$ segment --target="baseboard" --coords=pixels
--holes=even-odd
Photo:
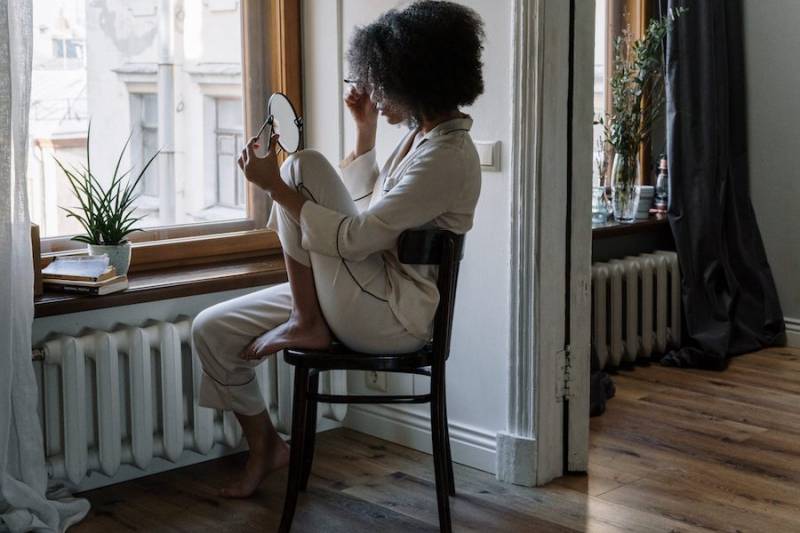
[[[502,432],[497,435],[497,475],[498,480],[523,486],[530,487],[536,486],[537,482],[536,460],[537,454],[537,441],[532,438],[521,437]]]
[[[427,453],[431,453],[430,416],[393,406],[375,405],[350,405],[344,423],[345,427]],[[451,422],[449,427],[453,461],[494,474],[496,470],[496,434],[492,432],[466,425]]]
[[[786,327],[787,346],[795,348],[800,348],[800,319],[794,318],[785,317],[784,319]]]

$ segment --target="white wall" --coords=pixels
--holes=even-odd
[[[800,270],[800,166],[797,159],[800,154],[800,98],[800,65],[796,56],[800,48],[800,2],[783,0],[744,0],[744,24],[747,85],[747,113],[751,193],[754,206],[787,323],[790,344],[800,347],[800,279],[797,274]]]
[[[506,429],[509,353],[509,335],[510,171],[508,164],[511,133],[511,67],[512,1],[471,0],[462,2],[476,9],[485,21],[487,38],[484,60],[485,93],[467,112],[475,119],[472,135],[475,140],[502,141],[502,172],[485,172],[474,227],[467,238],[466,253],[461,269],[451,355],[448,365],[448,404],[454,460],[494,472],[495,433]],[[403,3],[392,0],[305,0],[304,5],[304,67],[306,138],[307,147],[320,150],[335,164],[342,155],[341,144],[348,153],[354,141],[354,128],[340,102],[344,87],[342,80],[348,73],[343,57],[354,26],[369,23],[385,10]],[[398,408],[355,406],[349,409],[347,423],[360,430],[426,450],[430,447],[426,406]],[[401,128],[381,124],[377,146],[379,160],[386,157],[404,132]],[[389,383],[390,391],[399,393],[424,390],[426,379],[398,377]],[[348,383],[352,392],[366,392],[363,375],[353,373]]]

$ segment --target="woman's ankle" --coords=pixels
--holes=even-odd
[[[325,319],[321,313],[306,313],[302,314],[298,313],[293,313],[290,319],[293,327],[304,330],[324,330],[329,331],[329,328]]]

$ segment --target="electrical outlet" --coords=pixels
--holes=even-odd
[[[382,372],[370,371],[366,371],[365,376],[366,384],[367,388],[381,392],[387,392],[388,389],[386,373]]]

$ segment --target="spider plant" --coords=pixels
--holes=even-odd
[[[64,173],[80,206],[60,208],[67,212],[67,217],[75,218],[85,230],[85,234],[72,237],[73,240],[93,245],[118,245],[126,243],[128,235],[141,229],[134,226],[144,217],[135,217],[135,202],[140,194],[137,189],[147,170],[161,151],[154,153],[134,178],[130,178],[133,168],[120,174],[120,166],[132,136],[132,132],[128,137],[118,157],[109,185],[105,187],[91,171],[90,153],[91,123],[87,129],[86,162],[78,167],[71,165],[68,169],[65,164],[53,155],[55,161]]]

